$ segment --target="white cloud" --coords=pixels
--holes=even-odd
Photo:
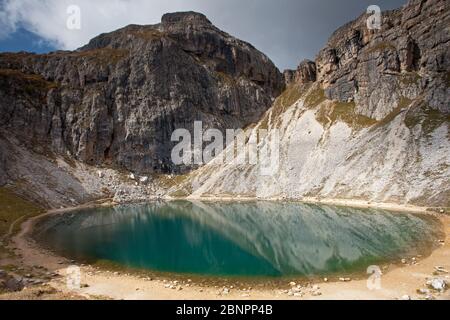
[[[165,0],[5,0],[0,10],[0,38],[4,38],[13,33],[18,27],[22,27],[49,41],[59,48],[64,49],[75,49],[85,44],[92,38],[103,32],[109,32],[129,24],[151,24],[158,23],[162,15],[167,12],[190,10],[201,11],[205,5],[205,1],[196,0],[192,1],[174,0],[169,1]],[[67,26],[67,21],[71,15],[67,13],[67,8],[72,5],[80,6],[81,14],[81,29],[70,30]]]

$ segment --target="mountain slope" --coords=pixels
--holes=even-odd
[[[10,54],[0,54],[0,79],[2,87],[0,94],[0,128],[15,136],[32,148],[39,143],[46,145],[56,154],[65,155],[91,165],[108,165],[140,173],[184,171],[190,169],[173,166],[170,157],[171,150],[174,144],[170,142],[172,132],[178,128],[192,129],[194,120],[202,120],[205,128],[240,128],[257,121],[284,87],[282,75],[268,58],[249,44],[239,40],[219,30],[202,14],[191,12],[165,14],[160,24],[147,26],[131,25],[108,34],[103,34],[91,40],[89,44],[73,52],[57,52],[41,55],[24,53]]]
[[[450,206],[450,157],[449,54],[449,5],[447,1],[431,0],[427,1],[410,1],[404,8],[383,14],[382,30],[367,30],[365,22],[368,17],[364,15],[335,32],[324,49],[317,55],[316,64],[317,82],[303,62],[296,72],[285,72],[288,88],[278,99],[257,126],[247,131],[248,136],[260,129],[269,128],[269,136],[260,142],[260,146],[267,145],[276,138],[276,129],[280,136],[280,165],[273,176],[261,176],[261,165],[222,164],[217,160],[191,174],[181,187],[170,190],[171,195],[189,194],[193,197],[237,197],[241,196],[262,198],[303,199],[311,197],[331,199],[357,199],[378,202],[410,203],[427,206]]]
[[[268,199],[358,199],[367,201],[449,207],[450,192],[449,21],[450,17],[449,2],[442,0],[411,0],[404,8],[383,13],[382,30],[367,30],[365,14],[337,30],[314,61],[303,61],[295,71],[288,70],[282,75],[268,58],[250,45],[219,30],[203,15],[191,12],[164,15],[160,24],[149,26],[130,26],[95,38],[87,45],[74,52],[56,52],[44,55],[21,53],[0,55],[0,186],[6,186],[45,207],[67,206],[109,196],[118,202],[180,197],[246,197]],[[264,156],[258,164],[223,164],[218,157],[203,167],[174,165],[169,157],[174,144],[169,140],[174,128],[186,128],[192,132],[193,122],[202,119],[204,129],[246,128],[248,136],[260,129],[268,129],[268,136],[260,141],[260,147],[279,141],[279,164]],[[273,175],[261,175],[261,167],[268,164],[275,168]],[[245,157],[245,150],[239,150],[241,157]],[[229,148],[224,153],[235,152]]]

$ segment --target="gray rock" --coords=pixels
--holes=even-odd
[[[431,288],[437,291],[443,292],[446,288],[446,282],[444,279],[440,278],[435,278],[428,281],[427,280],[427,285]]]
[[[8,277],[7,279],[3,280],[3,286],[7,291],[11,291],[14,292],[22,290],[24,286],[24,284],[21,278],[13,277]]]
[[[315,62],[308,60],[303,60],[299,65],[296,70],[285,70],[283,73],[286,85],[291,85],[289,84],[295,83],[301,85],[312,82],[316,82],[316,66]]]
[[[7,128],[31,148],[30,140],[46,143],[56,153],[64,155],[69,153],[79,160],[92,165],[113,164],[140,174],[144,173],[182,171],[187,169],[174,166],[170,157],[175,142],[171,142],[171,133],[178,128],[185,128],[192,132],[194,120],[203,121],[204,128],[233,129],[242,128],[259,119],[284,87],[283,77],[273,63],[263,54],[247,43],[237,39],[218,29],[202,14],[191,12],[164,15],[160,24],[143,26],[133,25],[94,38],[85,46],[73,52],[61,51],[40,55],[27,53],[11,54],[0,54],[0,69],[14,69],[0,74],[0,128]]]
[[[316,60],[319,81],[324,85],[326,95],[331,99],[343,102],[354,101],[359,114],[378,120],[382,119],[392,112],[398,106],[407,106],[407,101],[414,99],[426,90],[423,104],[446,114],[450,113],[450,97],[444,74],[449,68],[450,54],[448,48],[449,34],[446,30],[448,23],[449,3],[443,0],[433,0],[425,2],[419,0],[411,2],[404,8],[383,13],[382,29],[378,31],[369,30],[366,26],[367,15],[365,14],[337,30],[329,40],[327,45],[319,54]],[[429,33],[432,25],[433,32]]]

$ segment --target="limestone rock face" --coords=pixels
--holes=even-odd
[[[160,24],[145,26],[131,25],[111,33],[101,35],[93,39],[85,46],[73,52],[60,51],[41,55],[24,53],[12,54],[0,54],[0,80],[2,84],[0,95],[0,127],[19,137],[31,146],[36,143],[44,144],[57,153],[71,156],[88,164],[97,165],[102,164],[111,165],[141,173],[183,171],[190,168],[173,167],[170,155],[174,143],[170,142],[172,132],[178,128],[192,129],[193,121],[203,121],[204,129],[215,128],[222,130],[240,128],[257,121],[284,87],[283,76],[268,58],[249,44],[239,40],[219,30],[202,14],[192,12],[165,14]]]
[[[325,48],[321,50],[316,59],[318,75],[318,79],[325,89],[325,93],[328,98],[342,102],[355,102],[359,114],[378,120],[382,119],[398,107],[405,106],[405,102],[418,99],[421,92],[427,91],[426,95],[420,97],[420,104],[445,113],[450,113],[450,97],[448,89],[448,75],[450,63],[450,51],[448,45],[450,37],[450,17],[449,2],[444,0],[412,0],[404,8],[383,13],[382,18],[381,30],[369,30],[366,23],[369,16],[365,14],[337,30],[329,40]]]
[[[411,0],[401,9],[383,13],[381,30],[368,30],[364,15],[338,29],[319,53],[315,62],[303,61],[296,70],[286,70],[282,75],[269,59],[250,45],[219,30],[203,15],[191,12],[164,15],[160,24],[149,26],[131,25],[111,33],[99,35],[79,50],[38,55],[26,53],[0,54],[0,185],[26,181],[25,194],[39,200],[48,199],[48,207],[84,202],[98,196],[111,196],[118,201],[144,200],[153,197],[246,197],[260,199],[305,199],[374,202],[390,202],[428,206],[450,207],[450,119],[449,64],[450,4],[444,0]],[[170,158],[173,145],[169,140],[175,128],[191,129],[195,120],[201,120],[205,129],[247,128],[246,132],[256,134],[258,129],[268,130],[259,141],[260,150],[276,142],[279,159],[275,161],[263,154],[257,163],[223,162],[219,156],[200,168],[174,166]],[[250,140],[239,150],[229,147],[225,151],[245,160]],[[98,178],[98,168],[89,165],[104,165],[109,171],[106,178]],[[187,175],[163,175],[153,180],[152,172],[181,173],[189,170]],[[135,179],[131,179],[114,168],[124,168],[135,172]],[[141,178],[149,176],[151,181],[140,184]],[[271,174],[262,174],[268,166]]]
[[[284,70],[284,76],[286,85],[294,83],[301,85],[311,82],[316,82],[316,66],[315,62],[308,60],[303,60],[299,65],[296,70]]]
[[[303,84],[310,82],[315,82],[316,80],[316,66],[315,62],[308,60],[303,60],[299,65],[297,69],[296,76],[296,82],[302,85]]]
[[[285,82],[286,87],[287,86],[295,82],[295,76],[296,72],[295,70],[287,69],[285,70],[284,70],[283,74]]]
[[[345,204],[347,200],[378,203],[383,202],[450,207],[450,104],[449,79],[450,63],[449,37],[450,33],[449,2],[441,0],[413,1],[398,10],[383,13],[382,30],[369,30],[366,25],[366,14],[340,28],[331,37],[327,45],[317,56],[315,69],[312,63],[301,64],[297,71],[285,71],[286,84],[299,83],[286,89],[259,123],[247,131],[248,135],[256,135],[258,128],[268,129],[268,135],[259,142],[260,150],[275,143],[275,159],[263,154],[257,164],[214,161],[192,173],[182,186],[169,190],[169,195],[184,190],[194,199],[205,197],[244,197],[266,199],[338,200]],[[313,80],[313,70],[317,71],[317,82],[300,85],[302,80]],[[240,156],[244,158],[246,150],[242,148]],[[248,150],[254,146],[247,145]]]

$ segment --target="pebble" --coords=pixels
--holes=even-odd
[[[296,286],[296,283],[295,282],[291,282],[288,284],[292,287]]]
[[[444,267],[440,266],[435,266],[435,270],[438,272],[443,273],[448,273],[448,272]]]
[[[434,278],[434,279],[427,281],[427,285],[431,288],[437,291],[444,291],[446,286],[446,283],[444,279],[438,278]]]
[[[425,295],[430,294],[430,290],[429,289],[425,289],[421,288],[419,289],[417,289],[417,293],[420,294]]]
[[[411,297],[408,295],[403,295],[401,298],[401,300],[411,300]]]
[[[295,287],[290,290],[294,293],[300,293],[301,291],[300,287]]]
[[[351,278],[341,278],[343,277],[339,278],[339,281],[346,282],[350,282],[351,280]]]

